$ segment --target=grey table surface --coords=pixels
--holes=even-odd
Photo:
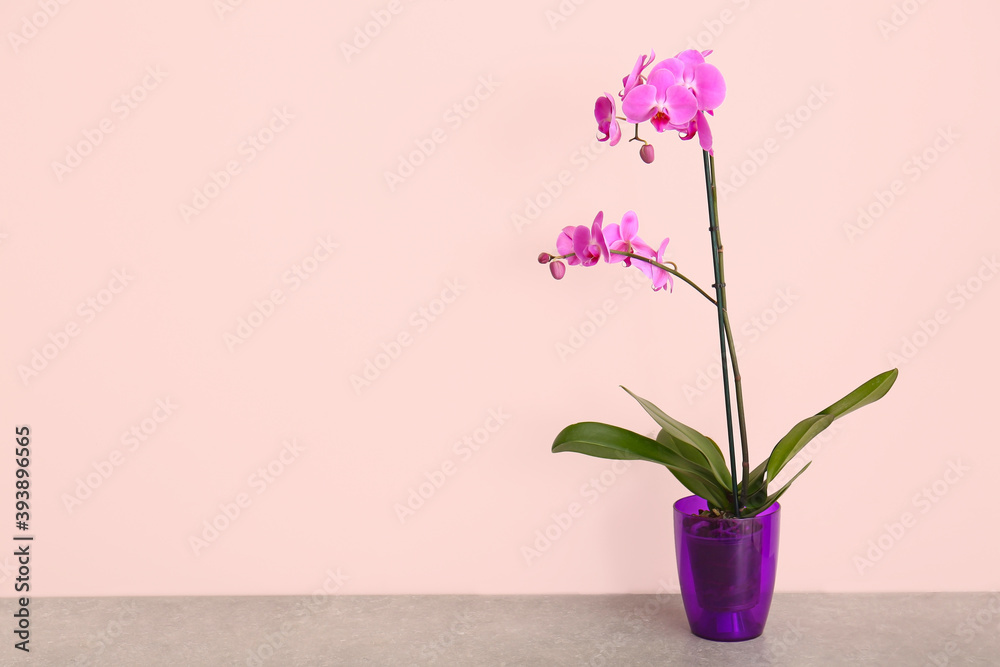
[[[679,595],[543,596],[378,596],[234,597],[43,598],[30,600],[30,654],[13,648],[13,599],[4,599],[5,645],[0,648],[1,665],[172,665],[239,666],[360,665],[556,666],[673,665],[683,666],[822,665],[1000,665],[1000,593],[925,594],[776,594],[764,636],[741,643],[714,643],[690,635]]]

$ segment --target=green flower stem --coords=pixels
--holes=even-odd
[[[695,289],[699,293],[712,303],[713,305],[717,305],[717,301],[707,293],[694,282],[679,272],[674,267],[673,269],[647,257],[632,253],[621,251],[612,251],[610,253],[624,256],[643,261],[659,268],[679,278]]]
[[[741,376],[736,355],[735,345],[728,315],[728,311],[724,310],[725,330],[727,335],[730,358],[732,362],[735,387],[739,428],[741,441],[743,486],[742,505],[746,505],[747,495],[747,485],[750,472],[746,426],[744,408]]]
[[[738,489],[735,447],[730,388],[728,374],[729,365],[727,361],[726,298],[721,238],[719,232],[716,186],[713,159],[707,151],[703,151],[704,165],[709,213],[715,283],[720,349],[726,412],[733,504],[736,517],[740,518],[740,501]]]
[[[713,261],[715,269],[717,306],[719,315],[720,343],[730,452],[730,464],[733,481],[733,493],[736,517],[739,517],[740,498],[737,493],[734,437],[726,355],[727,347],[733,368],[739,426],[740,430],[743,480],[743,493],[742,504],[746,504],[746,492],[749,475],[749,460],[741,377],[736,356],[735,344],[728,316],[722,241],[718,217],[718,205],[714,159],[707,151],[703,152],[713,249]]]

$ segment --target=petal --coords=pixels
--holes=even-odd
[[[637,216],[634,211],[630,210],[624,214],[621,223],[621,233],[620,238],[631,241],[632,239],[636,237],[638,230],[638,221]]]
[[[651,85],[645,84],[634,87],[623,100],[622,107],[624,113],[629,122],[636,123],[640,123],[650,119],[656,113],[657,109],[655,104],[656,96],[656,88]]]
[[[662,264],[664,261],[664,257],[665,251],[669,243],[669,237],[663,240],[660,245],[656,255],[657,261]]]
[[[726,85],[720,71],[713,65],[705,63],[697,66],[694,73],[694,89],[700,110],[709,110],[717,108],[725,99]]]
[[[648,57],[646,61],[646,66],[647,68],[650,64],[651,66],[655,60],[656,57],[655,50],[651,49],[650,55]]]
[[[646,261],[637,260],[632,263],[648,278],[652,279],[654,274],[655,267]],[[644,244],[643,248],[635,246],[635,254],[655,260],[655,254],[653,250]]]
[[[710,51],[703,53],[693,49],[689,49],[681,52],[674,57],[686,64],[697,65],[705,62],[705,56],[712,52]]]
[[[620,242],[624,242],[621,235],[619,224],[613,223],[603,230],[605,239],[609,247],[613,244]]]
[[[713,148],[713,136],[705,114],[699,111],[697,115],[697,124],[700,144],[702,149],[709,152],[710,155],[714,155]]]
[[[650,120],[657,132],[661,133],[672,128],[668,118],[663,114],[657,114]]]
[[[676,58],[683,63],[684,67],[683,80],[689,83],[693,79],[695,68],[699,65],[705,62],[704,56],[699,52],[695,50],[687,50],[678,54]]]
[[[640,55],[637,60],[630,74],[623,78],[623,86],[624,90],[623,95],[626,95],[635,87],[639,80],[641,72],[645,65],[645,55]]]
[[[599,213],[593,224],[591,232],[593,240],[595,241],[601,256],[605,262],[610,262],[610,256],[607,244],[602,230],[603,212],[599,212]]]
[[[571,226],[568,226],[563,229],[556,242],[557,251],[559,255],[567,255],[574,252],[573,236],[575,228]]]
[[[614,116],[614,105],[612,100],[606,94],[603,96],[598,98],[595,103],[594,115],[599,124],[604,123]]]
[[[610,137],[610,123],[598,123],[598,129],[596,138],[600,142],[608,141]]]
[[[591,234],[589,229],[585,225],[581,225],[575,228],[573,237],[574,247],[574,252],[584,266],[590,266],[593,262],[589,261],[588,252],[588,247],[591,241]]]
[[[620,96],[623,98],[637,85],[642,82],[642,71],[654,63],[655,57],[655,50],[651,50],[649,57],[640,54],[631,73],[627,76],[623,78],[623,90]]]
[[[622,136],[621,129],[620,125],[617,119],[613,119],[610,124],[610,130],[609,134],[610,140],[610,146],[616,146],[619,142]]]
[[[648,83],[656,89],[657,95],[656,99],[661,102],[665,101],[665,96],[668,90],[677,83],[677,79],[674,73],[668,69],[659,69],[650,73]]]
[[[693,118],[698,110],[698,102],[689,89],[682,85],[676,85],[670,87],[666,92],[666,104],[671,122],[676,125],[686,123]]]
[[[650,79],[656,71],[666,70],[671,72],[675,78],[675,82],[683,79],[685,68],[685,63],[676,58],[670,58],[657,63],[650,71]]]
[[[697,133],[697,122],[693,120],[682,126],[676,128],[679,132],[680,139],[686,141],[694,138]]]
[[[631,243],[634,253],[640,255],[650,257],[655,257],[655,251],[644,241],[637,236],[632,239]]]

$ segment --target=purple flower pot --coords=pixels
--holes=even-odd
[[[777,502],[756,517],[745,519],[720,519],[699,517],[698,512],[707,508],[707,501],[695,495],[678,500],[674,505],[675,542],[680,586],[685,609],[692,634],[715,641],[742,641],[760,636],[764,629],[774,589],[779,535],[780,506]]]

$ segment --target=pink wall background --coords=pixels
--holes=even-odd
[[[0,307],[4,314],[0,414],[12,446],[14,425],[32,427],[33,590],[37,595],[300,594],[323,588],[343,593],[595,593],[676,590],[670,507],[685,491],[662,468],[549,453],[553,435],[570,422],[599,419],[649,433],[654,425],[617,385],[623,384],[721,441],[725,438],[713,311],[688,290],[654,294],[620,267],[573,271],[558,284],[534,260],[564,226],[636,209],[647,238],[671,236],[671,259],[703,285],[712,284],[700,153],[695,144],[646,132],[658,151],[654,166],[639,162],[635,143],[606,150],[594,141],[593,99],[616,86],[640,53],[709,47],[730,88],[714,126],[719,179],[735,188],[721,202],[732,320],[740,337],[752,455],[758,462],[787,429],[901,358],[899,383],[885,400],[842,421],[810,453],[815,463],[784,498],[780,591],[993,590],[996,540],[988,526],[995,494],[998,266],[995,147],[996,2],[851,1],[837,5],[751,0],[700,2],[293,2],[67,3],[11,0],[0,15],[2,96]],[[430,479],[422,505],[401,518],[399,508]],[[0,558],[2,595],[11,595],[12,557]],[[417,165],[391,186],[386,177],[414,154]],[[10,455],[0,462],[0,485],[14,484]],[[370,363],[381,366],[364,387],[351,382]],[[575,502],[580,508],[570,527],[555,522]]]

